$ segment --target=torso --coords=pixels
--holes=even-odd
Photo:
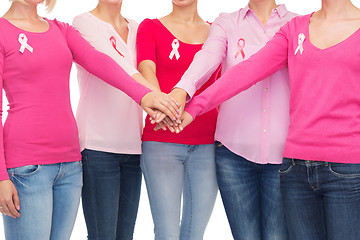
[[[153,60],[147,53],[143,54],[147,50],[143,48],[143,53],[138,44],[138,61],[151,60],[155,62],[156,66],[156,74],[161,90],[166,93],[170,92],[190,65],[195,55],[201,48],[203,44],[190,44],[181,40],[179,36],[174,35],[178,29],[173,28],[169,29],[158,19],[151,20],[147,19],[139,26],[139,31],[146,31],[155,42],[150,47],[156,49]],[[174,134],[164,130],[154,131],[154,127],[150,122],[147,117],[143,135],[143,141],[156,141],[195,145],[202,144],[210,144],[214,142],[214,136],[217,114],[217,109],[213,110],[199,117],[187,128],[179,134]],[[217,70],[211,78],[197,93],[198,94],[214,82],[218,72]],[[178,40],[178,49],[179,57],[177,60],[176,55],[172,55],[174,41]],[[194,37],[194,39],[183,39],[190,42],[201,41],[202,39]]]

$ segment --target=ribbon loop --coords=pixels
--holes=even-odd
[[[122,54],[121,53],[117,48],[116,45],[116,38],[113,36],[111,36],[110,39],[109,39],[114,49],[123,57],[125,56]]]
[[[171,45],[172,46],[172,50],[169,56],[170,60],[172,60],[175,55],[176,59],[177,61],[180,57],[179,51],[178,51],[180,44],[178,40],[179,39],[174,39]]]
[[[245,46],[245,40],[242,38],[241,37],[238,41],[238,50],[236,54],[235,53],[235,58],[236,58],[241,54],[243,59],[245,58],[245,54],[244,50]]]
[[[22,53],[24,53],[25,49],[27,49],[32,53],[33,53],[33,49],[27,42],[28,40],[25,34],[21,33],[20,35],[19,33],[19,37],[18,40],[21,45],[20,49],[18,50]]]
[[[303,33],[300,33],[298,36],[298,46],[295,51],[295,54],[296,56],[299,51],[300,53],[301,54],[302,54],[304,50],[303,45],[303,43],[306,37],[305,36]]]

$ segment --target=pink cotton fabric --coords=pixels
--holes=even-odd
[[[141,154],[141,140],[143,125],[143,111],[140,106],[124,93],[111,86],[77,64],[80,97],[76,115],[76,120],[78,125],[81,151],[86,149],[123,154]],[[128,19],[128,37],[126,43],[124,41],[115,30],[112,25],[99,19],[88,12],[74,18],[73,25],[90,44],[100,51],[108,55],[114,60],[131,76],[137,73],[136,50],[136,36],[138,25],[135,21]]]
[[[97,51],[85,40],[80,36],[79,32],[67,24],[54,20],[47,20],[50,28],[44,33],[35,33],[22,30],[13,25],[4,18],[0,18],[0,76],[1,88],[4,88],[9,102],[8,117],[3,128],[0,128],[0,180],[8,179],[6,168],[10,168],[36,164],[49,164],[62,162],[79,161],[81,157],[76,123],[71,109],[69,91],[69,76],[73,60],[92,73],[112,85],[126,92],[139,103],[144,95],[151,91],[134,80],[115,62],[109,57]],[[22,54],[20,50],[22,45],[19,39],[22,33],[27,37],[27,44],[33,48],[32,53],[26,47]]]
[[[215,135],[215,139],[223,144],[233,152],[244,157],[248,160],[262,164],[270,163],[277,164],[282,163],[282,157],[289,121],[289,97],[290,93],[289,78],[287,68],[283,68],[247,90],[227,100],[220,105]],[[272,11],[265,27],[249,6],[232,13],[223,13],[212,24],[208,38],[201,51],[197,53],[192,64],[176,86],[183,89],[192,97],[194,93],[209,77],[222,62],[222,75],[235,65],[247,59],[263,47],[283,25],[297,15],[288,11],[284,5],[280,5]],[[238,72],[236,79],[242,78],[243,73]],[[235,87],[229,84],[230,88]]]
[[[152,60],[156,65],[156,76],[158,80],[161,91],[165,93],[169,93],[192,62],[194,56],[201,48],[203,44],[190,44],[183,42],[175,37],[158,19],[145,19],[139,26],[137,37],[137,59],[138,63],[145,60]],[[218,110],[215,108],[198,118],[191,126],[178,134],[171,133],[170,131],[164,131],[161,129],[157,131],[154,130],[155,125],[151,123],[148,115],[145,121],[145,126],[142,138],[143,141],[153,141],[192,145],[209,144],[214,144],[214,135]],[[195,94],[198,94],[212,84],[218,76],[219,69],[209,76],[207,83]],[[178,41],[178,58],[171,53],[174,51],[173,45],[174,41]]]
[[[264,48],[242,63],[238,64],[229,70],[216,82],[199,96],[194,98],[186,110],[194,117],[210,109],[240,92],[245,90],[280,69],[288,66],[290,78],[290,123],[284,151],[284,157],[309,160],[325,161],[343,163],[360,163],[360,83],[359,79],[360,73],[359,57],[360,53],[360,29],[343,41],[331,47],[324,49],[319,49],[310,42],[309,33],[309,23],[311,15],[296,17],[280,29],[272,40],[268,42]],[[299,39],[302,34],[306,37],[301,43]]]

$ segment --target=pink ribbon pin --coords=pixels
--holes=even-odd
[[[245,47],[245,40],[242,38],[241,37],[238,41],[238,51],[235,55],[235,58],[237,58],[240,53],[241,53],[243,60],[245,57],[244,49]]]
[[[117,48],[116,45],[116,40],[114,36],[111,36],[110,39],[110,41],[115,50],[123,57],[125,56],[122,54],[121,53]]]

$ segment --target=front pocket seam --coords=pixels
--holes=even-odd
[[[336,176],[344,178],[356,178],[360,177],[360,174],[355,173],[353,174],[345,174],[339,173],[333,170],[331,166],[331,165],[330,163],[328,167],[330,171],[330,172]]]
[[[290,171],[293,167],[293,166],[291,163],[290,165],[286,170],[282,171],[281,170],[280,168],[279,173],[280,174],[287,174],[289,171],[290,173]]]
[[[36,165],[37,167],[38,168],[33,171],[29,173],[22,174],[20,173],[16,173],[15,169],[12,173],[12,176],[29,176],[34,174],[38,172],[40,168],[41,165]]]

